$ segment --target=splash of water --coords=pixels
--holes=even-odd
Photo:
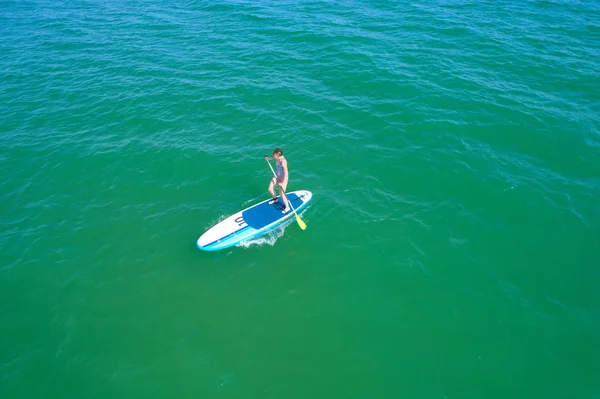
[[[248,248],[252,246],[261,246],[265,245],[274,246],[278,239],[284,235],[285,229],[287,226],[294,222],[293,218],[284,222],[273,229],[257,237],[252,238],[241,242],[237,245],[239,247]]]

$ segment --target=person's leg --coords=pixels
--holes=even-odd
[[[284,184],[286,185],[280,183],[279,185],[280,187],[280,193],[285,207],[282,211],[282,213],[286,213],[291,210],[289,206],[288,198],[287,197],[285,193],[285,192],[287,188],[287,184]]]
[[[274,177],[273,177],[270,182],[268,189],[269,193],[271,194],[272,198],[269,202],[269,204],[273,204],[273,203],[277,202],[277,197],[275,193],[275,185],[277,182],[276,178]]]

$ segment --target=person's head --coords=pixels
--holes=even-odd
[[[276,148],[273,152],[273,158],[277,160],[278,159],[283,156],[283,153],[281,149],[280,148]]]

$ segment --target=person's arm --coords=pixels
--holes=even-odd
[[[269,157],[266,155],[265,154],[264,159],[268,161],[273,160],[273,158]]]

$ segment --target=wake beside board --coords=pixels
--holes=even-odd
[[[273,204],[269,204],[270,198],[234,214],[210,228],[197,241],[197,247],[202,250],[207,251],[214,251],[230,247],[238,244],[243,241],[260,235],[282,223],[290,218],[295,216],[291,210],[285,214],[281,212],[284,207],[283,201],[278,197],[279,200]],[[298,214],[305,207],[312,197],[312,193],[305,190],[301,190],[287,193],[287,197]]]

